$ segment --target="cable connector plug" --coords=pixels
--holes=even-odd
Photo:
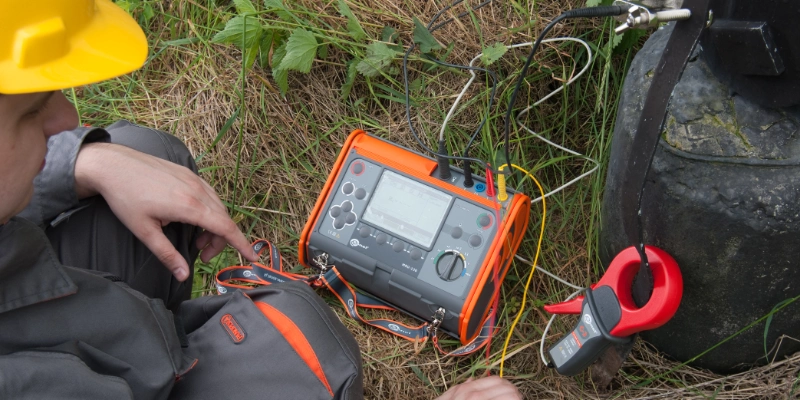
[[[563,18],[582,18],[605,17],[619,16],[628,13],[628,7],[620,6],[600,6],[598,7],[589,7],[570,10],[567,11],[562,14]]]
[[[490,197],[490,198],[495,196],[495,189],[493,176],[492,172],[490,168],[486,168],[486,183],[487,187],[486,192],[488,197]]]
[[[509,196],[506,190],[506,180],[502,170],[504,166],[501,166],[498,173],[497,178],[497,198],[501,203],[507,200]]]
[[[464,180],[462,185],[466,188],[471,188],[474,186],[474,182],[472,174],[471,165],[471,161],[467,159],[463,161]]]
[[[619,35],[630,29],[641,29],[651,27],[656,27],[659,23],[672,21],[685,20],[691,18],[691,11],[687,9],[666,10],[653,13],[645,7],[633,5],[626,11],[627,17],[624,23],[615,29],[615,33]]]
[[[438,149],[436,157],[437,159],[439,174],[439,178],[443,180],[450,180],[452,176],[450,166],[449,160],[447,157],[448,155],[444,140],[440,140],[438,144]]]

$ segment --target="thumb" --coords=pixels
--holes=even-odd
[[[189,275],[189,267],[186,261],[174,247],[158,227],[150,233],[139,238],[145,245],[167,269],[169,269],[178,281],[185,281]]]

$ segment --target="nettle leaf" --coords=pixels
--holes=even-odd
[[[254,42],[252,46],[244,50],[243,58],[243,62],[246,69],[250,69],[253,65],[258,56],[260,47],[261,40],[261,35],[260,33],[258,39]]]
[[[327,58],[328,56],[329,45],[326,43],[322,43],[324,44],[320,44],[317,50],[317,56],[318,58],[323,60]]]
[[[621,44],[623,40],[624,34],[614,34],[611,39],[611,46],[612,50],[616,48]]]
[[[125,11],[130,14],[133,8],[131,3],[127,0],[117,0],[115,4],[119,7],[123,9]]]
[[[355,81],[357,75],[357,71],[358,59],[354,58],[347,62],[347,69],[345,81],[341,89],[341,96],[344,100],[349,96]]]
[[[484,49],[483,53],[481,56],[482,63],[487,66],[495,62],[501,58],[508,50],[506,46],[502,43],[498,42],[491,46]]]
[[[305,73],[309,73],[317,51],[318,44],[316,38],[311,32],[301,28],[296,28],[292,33],[286,43],[286,54],[278,66],[279,69],[290,70],[294,70]]]
[[[384,42],[396,43],[399,38],[399,35],[395,29],[389,26],[385,26],[382,31],[382,39],[380,39]]]
[[[265,0],[264,3],[266,8],[276,13],[279,18],[280,19],[287,22],[293,22],[294,18],[293,14],[285,7],[282,0]]]
[[[385,26],[382,31],[381,37],[381,41],[391,43],[390,48],[398,52],[402,52],[403,50],[402,46],[398,44],[399,38],[399,33],[393,28],[389,26]]]
[[[155,15],[154,9],[152,7],[149,3],[144,5],[143,10],[143,16],[146,22],[149,22]]]
[[[356,67],[361,74],[368,77],[374,77],[379,75],[385,68],[391,64],[394,58],[398,53],[397,51],[391,48],[387,44],[380,42],[374,42],[367,46],[367,57],[359,62]]]
[[[256,14],[257,12],[254,6],[250,0],[233,0],[235,7],[239,14]]]
[[[224,29],[216,34],[212,39],[212,43],[233,43],[241,48],[244,42],[243,50],[251,48],[259,43],[264,29],[257,18],[243,16],[239,15],[228,21]]]
[[[615,35],[612,39],[612,47],[613,51],[617,54],[621,54],[628,50],[637,44],[641,37],[646,36],[646,31],[641,29],[633,29],[625,32],[621,35]]]
[[[285,95],[288,89],[288,70],[279,68],[287,53],[286,48],[288,43],[284,42],[274,52],[272,58],[272,63],[273,67],[272,72],[273,78],[276,82],[282,95]]]
[[[426,27],[415,17],[413,19],[415,26],[413,33],[413,41],[419,45],[422,53],[428,53],[434,50],[438,50],[442,48],[442,47],[437,41]]]
[[[366,39],[366,34],[359,22],[354,15],[349,7],[344,0],[338,0],[339,12],[342,16],[347,18],[347,29],[351,36],[355,40],[361,40]]]

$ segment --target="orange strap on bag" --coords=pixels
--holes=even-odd
[[[232,266],[223,269],[216,274],[216,286],[219,294],[224,294],[237,289],[253,289],[253,285],[260,286],[291,281],[302,281],[313,287],[327,287],[341,303],[351,318],[362,323],[379,329],[413,342],[423,343],[430,339],[434,346],[443,354],[450,356],[463,356],[471,354],[481,349],[488,343],[494,328],[494,312],[489,312],[482,326],[480,334],[470,342],[449,353],[442,349],[437,338],[438,326],[444,314],[434,315],[433,322],[426,322],[417,326],[411,326],[389,319],[367,319],[361,316],[358,309],[363,308],[398,311],[396,308],[376,298],[355,291],[344,279],[334,266],[324,265],[324,261],[320,260],[322,266],[318,275],[308,276],[285,271],[279,251],[271,242],[262,239],[252,243],[253,250],[259,255],[268,250],[268,265],[254,262],[247,266]],[[245,282],[252,285],[247,286],[236,282]]]

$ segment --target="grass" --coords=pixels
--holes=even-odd
[[[289,265],[297,265],[296,246],[304,224],[335,157],[349,132],[357,127],[417,150],[406,123],[398,53],[375,76],[353,75],[350,64],[370,57],[369,45],[382,40],[385,26],[397,31],[400,46],[408,46],[413,36],[413,16],[427,22],[444,4],[415,0],[346,1],[365,36],[356,35],[335,1],[323,2],[309,0],[256,2],[245,23],[260,24],[282,41],[298,28],[309,31],[318,42],[309,73],[275,69],[277,46],[252,53],[245,34],[221,44],[213,40],[240,11],[226,1],[184,1],[128,0],[124,3],[145,27],[152,53],[142,70],[104,83],[76,89],[74,96],[84,122],[103,127],[121,118],[170,132],[182,139],[197,157],[202,175],[217,191],[249,238],[266,238],[276,243]],[[610,389],[593,387],[586,374],[567,379],[542,366],[536,349],[547,317],[540,306],[566,298],[571,289],[537,274],[526,304],[526,312],[511,340],[505,375],[519,386],[526,398],[686,397],[735,398],[797,396],[800,355],[741,374],[723,377],[672,362],[640,342]],[[342,317],[362,347],[367,398],[429,399],[469,377],[497,371],[505,331],[520,307],[523,287],[530,266],[516,261],[501,291],[500,331],[486,360],[485,353],[467,358],[442,358],[430,346],[421,348]],[[527,124],[547,137],[606,163],[621,84],[635,49],[623,46],[613,50],[612,22],[576,21],[557,26],[550,36],[576,35],[591,42],[597,55],[589,72],[573,85],[529,114]],[[600,201],[606,172],[603,167],[591,177],[548,199],[548,219],[540,265],[577,285],[588,285],[599,277],[598,241]],[[435,32],[443,48],[434,54],[453,63],[466,64],[477,52],[497,42],[508,44],[532,40],[542,27],[564,9],[581,6],[580,1],[496,2]],[[465,72],[435,66],[415,56],[410,59],[414,121],[431,146],[447,110],[469,75]],[[534,172],[548,191],[589,168],[582,159],[568,157],[530,136],[516,131],[512,135],[512,158]],[[543,45],[516,105],[532,103],[564,81],[587,60],[580,45]],[[492,66],[500,78],[496,104],[471,154],[491,161],[500,147],[504,111],[527,49],[510,51]],[[462,148],[487,106],[489,86],[478,79],[449,126],[447,139],[451,150]],[[214,272],[241,261],[230,250],[206,264],[196,264],[195,295],[211,294]],[[540,219],[533,217],[519,255],[532,260]],[[552,328],[548,344],[572,327],[573,320],[561,317]],[[520,180],[511,183],[528,194],[537,193],[532,181]],[[281,88],[280,75],[288,72],[285,94]],[[348,95],[342,97],[342,86],[353,85]],[[340,305],[330,302],[341,316]]]

